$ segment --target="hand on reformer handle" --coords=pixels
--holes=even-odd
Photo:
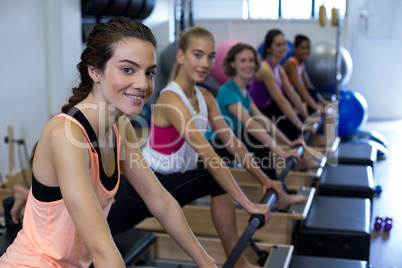
[[[5,198],[3,201],[4,215],[6,227],[8,229],[21,228],[22,224],[21,225],[21,221],[19,221],[16,223],[13,222],[10,212],[15,200],[13,196],[12,196]]]

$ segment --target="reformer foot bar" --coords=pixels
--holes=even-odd
[[[240,238],[234,249],[232,251],[227,260],[221,268],[232,268],[244,250],[248,243],[252,241],[252,237],[257,229],[261,228],[264,222],[264,215],[255,214],[250,217],[249,223],[246,229]],[[272,189],[268,189],[260,202],[262,204],[266,204],[272,208],[277,199],[277,195],[276,191]],[[297,163],[297,159],[293,157],[288,159],[287,159],[285,167],[279,176],[277,180],[283,182],[286,177],[288,173]],[[309,143],[313,137],[313,133],[309,131],[303,132],[303,140],[305,144]],[[302,156],[304,152],[304,146],[302,145],[297,148],[298,155]],[[318,128],[318,123],[314,123],[313,126],[315,132]],[[282,256],[289,253],[281,251],[277,253]],[[275,258],[275,263],[280,259],[285,260],[286,258]],[[279,266],[275,266],[279,264],[277,262],[276,265],[271,267],[282,267],[285,265]]]

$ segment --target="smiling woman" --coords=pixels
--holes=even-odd
[[[216,267],[212,258],[206,253],[189,228],[180,207],[171,196],[160,184],[150,169],[146,166],[132,167],[129,161],[131,155],[136,155],[139,159],[143,159],[136,139],[134,131],[127,116],[140,114],[142,107],[153,91],[156,58],[155,54],[156,40],[148,27],[136,21],[123,18],[113,18],[107,22],[97,25],[88,36],[86,49],[81,53],[81,61],[78,65],[81,81],[78,87],[74,88],[68,103],[62,107],[62,112],[50,121],[45,127],[33,151],[31,162],[33,172],[32,183],[25,209],[23,229],[0,260],[0,267],[80,267],[89,267],[92,261],[95,267],[125,267],[124,262],[112,238],[106,219],[116,192],[120,182],[120,170],[143,198],[150,211],[158,218],[178,244],[183,248],[199,267]]]
[[[89,74],[95,83],[94,88],[94,94],[89,94],[89,98],[81,102],[80,105],[84,105],[87,103],[92,103],[95,99],[104,101],[105,108],[111,105],[115,108],[116,115],[123,114],[130,116],[140,114],[143,104],[149,97],[152,93],[154,84],[153,80],[156,70],[156,63],[155,49],[151,43],[133,38],[131,38],[119,42],[112,57],[110,59],[104,70],[91,66],[88,67]],[[134,47],[139,48],[135,50],[131,49]]]

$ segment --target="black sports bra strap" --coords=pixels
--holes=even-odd
[[[92,145],[96,151],[98,155],[99,164],[100,172],[100,178],[102,183],[106,189],[111,190],[114,188],[117,183],[118,179],[118,174],[117,151],[117,147],[116,149],[117,139],[114,127],[112,131],[113,135],[114,146],[115,158],[115,170],[113,174],[109,177],[105,174],[103,167],[99,146],[99,143],[96,135],[92,127],[87,119],[81,111],[75,107],[71,107],[67,113],[70,116],[76,119],[84,128],[89,138]]]
[[[99,156],[100,154],[100,153],[98,141],[97,137],[92,127],[87,119],[81,111],[77,108],[73,106],[74,107],[70,108],[66,114],[76,119],[84,128],[89,138],[92,145],[95,149],[97,152]]]

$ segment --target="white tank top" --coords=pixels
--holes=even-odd
[[[146,145],[142,151],[144,157],[147,162],[154,171],[163,174],[167,174],[185,171],[195,169],[197,165],[198,155],[194,149],[185,140],[179,150],[174,153],[169,155],[160,153],[151,148],[149,142],[153,135],[151,132]],[[194,87],[198,102],[198,106],[200,110],[199,114],[195,112],[193,107],[179,85],[175,82],[171,82],[159,93],[161,94],[165,91],[173,91],[178,95],[187,107],[191,114],[194,123],[202,135],[205,135],[206,130],[208,123],[208,117],[207,106],[203,95],[197,87]]]

